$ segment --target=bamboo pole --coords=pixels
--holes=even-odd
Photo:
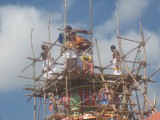
[[[136,61],[138,54],[140,50],[140,47],[139,47],[136,54],[135,59],[135,61]],[[132,67],[132,70],[134,70],[135,63],[134,63]]]
[[[65,80],[66,94],[66,98],[67,112],[67,116],[69,119],[70,120],[69,113],[68,100],[68,79],[66,74],[65,76]],[[66,42],[66,32],[67,18],[67,0],[65,0],[65,22],[64,20],[65,24],[65,30],[64,35],[65,37],[64,36],[65,40],[65,44]],[[65,51],[65,63],[67,64],[66,52],[66,48]],[[66,68],[67,70],[67,65]]]
[[[32,63],[28,65],[23,69],[20,71],[23,72],[29,67],[34,64]],[[50,48],[47,50],[49,50],[57,43],[58,39],[52,44],[51,44]],[[41,58],[41,56],[37,58],[37,60]],[[36,62],[36,61],[35,60],[35,62]]]
[[[35,62],[33,60],[33,72],[34,84],[36,84],[36,75]],[[32,50],[32,54],[33,58],[35,57],[34,52],[32,40],[32,36],[33,28],[31,30],[30,36],[31,46]],[[34,97],[34,120],[36,120],[36,97]],[[36,85],[34,85],[35,90],[36,89]]]
[[[84,102],[88,100],[97,95],[104,90],[106,90],[104,89],[106,88],[102,89],[99,91],[97,92],[99,93],[94,94],[82,101],[76,105],[73,106],[76,107],[77,107],[83,103]],[[59,113],[61,112],[58,112],[53,115],[54,116]],[[69,108],[72,109],[73,107]]]
[[[28,79],[35,79],[33,77],[31,78],[32,77],[20,76],[16,76],[18,77]]]
[[[158,69],[149,76],[148,79],[152,77],[154,75],[159,71],[160,71],[160,68]]]
[[[48,69],[50,69],[49,67],[47,70],[43,71],[42,72],[36,79],[36,81],[40,79],[41,76],[42,78],[42,75],[46,72],[47,72]],[[60,54],[57,59],[50,65],[52,66],[61,56]]]
[[[57,87],[57,85],[55,84],[56,91],[58,102],[58,104],[60,104],[59,101],[60,101],[59,96],[57,90],[58,92]],[[61,115],[61,120],[63,118],[62,115],[63,114],[59,114]],[[59,108],[58,111],[59,112],[60,112]]]
[[[40,113],[41,103],[41,98],[40,96],[39,105],[38,116],[38,120],[39,120]]]
[[[68,31],[76,33],[89,34],[93,33],[90,31],[80,31],[72,30],[68,30]],[[65,31],[65,29],[57,28],[57,30]]]
[[[131,97],[129,97],[129,101],[130,101],[132,105],[133,103],[133,107],[136,112],[137,112],[135,105],[134,106],[133,101]],[[140,117],[139,114],[136,113],[136,114],[139,119],[140,120],[142,119]]]
[[[94,67],[93,69],[94,64],[93,55],[93,37],[92,33],[93,35],[92,26],[92,0],[90,0],[90,25],[91,29],[90,27],[91,33],[91,54],[92,62],[93,74],[94,72]]]
[[[127,38],[121,37],[123,36],[118,36],[118,38],[122,38],[120,39],[130,41],[132,42],[141,43],[141,42],[133,40]]]
[[[152,112],[153,114],[158,111],[153,107],[153,106],[149,100],[145,93],[137,82],[136,80],[130,71],[127,65],[120,59],[126,68],[129,74],[130,74],[138,88],[140,89],[143,95],[150,105],[153,110]]]
[[[146,53],[145,44],[143,31],[142,24],[142,22],[140,22],[141,35],[142,39],[143,52],[144,56],[144,61],[146,64]],[[146,111],[148,111],[148,104],[145,98],[144,97],[143,111],[144,113],[145,111],[145,105],[146,107]],[[147,95],[147,91],[148,81],[145,81],[144,84],[144,90],[146,95]],[[144,79],[146,79],[146,65],[144,65]],[[142,114],[142,118],[144,115],[145,114]],[[148,113],[147,116],[149,116]]]
[[[99,63],[100,65],[101,68],[102,66],[100,58],[99,51],[99,50],[97,42],[97,40],[95,39],[97,51]],[[98,119],[101,119],[106,110],[107,110],[108,106],[107,106],[104,111],[102,115],[98,117],[100,118]],[[105,82],[105,88],[108,93],[109,91],[107,84]],[[102,69],[101,72],[101,77],[103,81],[105,81],[103,76],[102,73]],[[114,105],[113,104],[112,106],[115,111],[116,109]],[[109,96],[109,100],[111,100],[109,102],[113,99]],[[97,118],[96,117],[96,119],[97,119]]]
[[[156,110],[156,105],[157,93],[155,93],[154,96],[154,106]]]
[[[119,48],[119,52],[121,57],[122,55],[122,51],[121,40],[118,36],[119,36],[119,29],[118,16],[118,4],[116,4],[116,15],[117,27],[117,37]],[[122,70],[122,65],[120,68],[121,72]]]
[[[139,110],[139,113],[141,111],[139,103],[139,98],[138,97],[137,90],[135,90],[136,94],[137,101]]]
[[[94,65],[93,52],[93,35],[92,22],[92,0],[90,0],[90,25],[91,29],[90,27],[91,35],[90,33],[91,41],[91,56],[92,62],[93,74],[94,72]],[[93,79],[93,85],[94,83],[93,87],[94,89],[94,93],[96,93],[95,82]],[[96,106],[96,101],[95,104]]]
[[[85,53],[89,53],[92,54],[92,52],[89,52],[77,49],[78,48],[70,48],[68,49],[74,50]],[[63,45],[55,44],[54,44],[55,45],[66,49],[69,48]],[[47,44],[49,43],[43,42]]]
[[[50,14],[48,14],[48,39],[49,45],[48,43],[48,48],[50,48],[50,18]],[[45,80],[45,84],[44,93],[44,103],[46,102],[46,84],[48,77],[48,73],[49,69],[47,67],[47,76]],[[46,104],[44,104],[44,115],[44,120],[46,120]],[[50,57],[50,49],[48,51],[48,65],[49,67]]]
[[[119,36],[119,30],[118,26],[119,28],[118,19],[118,4],[116,4],[116,16],[117,20],[116,18],[117,26],[117,36],[119,48],[120,56],[121,54],[121,42],[118,36]]]

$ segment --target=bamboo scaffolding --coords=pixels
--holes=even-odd
[[[81,50],[74,48],[69,48],[63,45],[55,44],[54,45],[67,49],[75,50],[81,52],[85,53],[89,53],[92,54],[92,52],[88,52],[88,51]],[[43,42],[47,44],[49,43]]]
[[[100,65],[101,68],[102,66],[100,58],[99,51],[99,50],[97,42],[97,40],[95,39],[97,51],[99,63]],[[102,115],[99,116],[98,119],[102,119],[102,117],[108,108],[108,106],[107,106],[102,114]],[[105,84],[105,88],[109,94],[109,90],[107,84]],[[102,74],[102,70],[101,73],[101,77],[103,81],[105,81],[103,75]],[[110,102],[113,98],[114,97],[109,96],[109,97],[109,101],[110,99],[109,104]],[[114,110],[115,112],[116,110],[116,109],[114,105],[112,105],[112,106]],[[117,85],[116,89],[118,88],[120,84],[119,82],[119,85]],[[115,91],[116,91],[117,90],[115,90]],[[114,96],[114,95],[113,94],[113,96]],[[118,118],[118,115],[117,116]],[[96,117],[96,119],[97,119],[97,118]]]
[[[32,63],[28,65],[23,69],[20,71],[23,72],[28,68],[34,64]],[[53,45],[57,43],[58,39],[50,46],[50,47],[47,51],[51,49],[53,46]],[[37,58],[38,59],[42,58],[41,57],[41,56]],[[35,60],[35,62],[36,62],[36,61]]]
[[[35,79],[33,77],[31,78],[32,77],[20,76],[18,74],[17,78],[18,77],[26,79],[33,79],[31,80]]]
[[[138,54],[140,50],[140,47],[139,47],[136,54],[134,62],[135,61],[136,61]],[[135,62],[132,67],[132,70],[134,70]]]
[[[128,39],[121,36],[117,36],[117,38],[121,38],[123,40],[131,41],[132,42],[141,43],[141,42],[134,40]]]
[[[49,67],[47,70],[43,71],[42,72],[36,79],[37,82],[40,78],[41,76],[42,78],[42,75],[46,72],[47,72],[48,69],[50,69]],[[56,62],[61,56],[60,54],[57,59],[53,62],[54,63],[50,65],[52,66],[55,62],[56,64]]]
[[[160,71],[160,68],[158,69],[149,76],[148,79],[150,78],[158,72]]]
[[[97,95],[104,90],[106,90],[104,89],[106,88],[102,89],[97,93],[96,93],[82,101],[76,105],[73,106],[75,107],[79,107],[77,106],[79,105],[93,97]],[[54,116],[59,113],[61,112],[58,112],[52,115]],[[72,109],[73,107],[69,108]]]
[[[32,56],[35,57],[34,52],[32,40],[32,36],[33,28],[31,29],[30,38],[31,46],[32,52]],[[36,75],[35,62],[33,60],[33,72],[34,84],[36,84]],[[34,120],[36,120],[36,97],[34,97]],[[34,85],[34,88],[36,88],[36,85]]]
[[[139,104],[139,100],[137,92],[137,90],[135,90],[136,94],[137,103]],[[138,104],[139,111],[140,113],[141,109],[140,106]]]
[[[141,91],[143,95],[150,105],[153,110],[152,112],[153,114],[158,111],[153,107],[153,106],[146,95],[146,94],[142,89],[135,79],[131,72],[129,70],[127,65],[120,59],[125,66],[128,72],[132,77],[137,86]]]
[[[93,33],[90,31],[86,31],[84,32],[72,30],[68,30],[68,31],[76,33],[89,34]],[[57,30],[65,31],[65,29],[57,28]]]
[[[38,120],[39,120],[40,113],[41,103],[41,97],[39,98],[40,100],[39,99],[39,104],[38,115]]]
[[[66,99],[67,103],[66,101],[67,109],[67,116],[69,119],[70,120],[69,114],[68,101],[68,78],[66,74],[65,76],[65,80],[66,94]],[[65,24],[65,28],[64,26],[65,30],[64,35],[65,40],[64,40],[66,44],[66,33],[67,19],[67,0],[65,0],[65,22],[64,20]],[[67,63],[66,52],[66,48],[65,51],[65,63]],[[67,70],[67,66],[65,66],[66,68]],[[72,30],[72,32],[73,32],[73,31]]]
[[[143,52],[144,56],[144,61],[146,64],[146,53],[145,44],[143,31],[142,26],[142,22],[140,22],[140,26],[142,39]],[[143,112],[145,112],[145,108],[146,106],[146,111],[148,111],[148,104],[146,100],[147,99],[144,99]],[[145,89],[144,87],[145,91],[144,89],[145,93],[146,95],[147,93],[147,91],[148,81],[145,81],[144,84]],[[146,79],[146,65],[144,65],[144,79]],[[143,117],[144,113],[143,115],[142,113],[142,119]],[[147,118],[149,116],[147,113]]]
[[[64,105],[67,107],[63,110],[67,110],[67,117],[61,114],[63,111],[58,110],[58,112],[52,114],[47,120],[53,119],[55,115],[60,114],[61,119],[66,117],[70,120],[71,118],[70,112],[72,108],[77,107],[88,108],[93,107],[102,110],[99,114],[97,110],[96,111],[97,114],[96,119],[101,120],[107,110],[112,109],[117,119],[118,120],[123,119],[124,114],[128,120],[131,113],[131,119],[136,119],[137,116],[139,120],[142,120],[144,117],[144,115],[148,115],[151,111],[153,114],[156,112],[155,105],[156,104],[152,105],[147,96],[147,86],[148,82],[154,82],[156,81],[149,79],[154,75],[160,70],[160,68],[154,72],[147,78],[146,75],[146,61],[145,44],[149,38],[145,42],[144,39],[143,32],[141,22],[140,25],[142,38],[142,42],[126,38],[119,35],[118,20],[118,6],[116,6],[117,28],[117,36],[119,48],[120,56],[120,61],[122,66],[121,70],[125,71],[120,75],[116,75],[104,74],[103,71],[105,69],[113,69],[109,68],[112,64],[102,67],[98,45],[97,40],[95,39],[98,57],[99,66],[94,66],[93,54],[92,21],[92,4],[91,0],[90,1],[90,27],[91,25],[90,31],[81,32],[77,32],[73,30],[68,30],[71,32],[86,34],[91,34],[91,51],[84,51],[73,48],[72,49],[80,52],[87,53],[91,54],[93,68],[99,69],[100,73],[90,72],[83,70],[81,71],[67,70],[66,65],[62,72],[57,74],[56,79],[52,80],[45,79],[45,80],[40,79],[43,74],[47,72],[48,77],[48,71],[52,68],[48,67],[47,71],[43,71],[36,79],[36,75],[32,78],[23,76],[17,76],[26,79],[34,79],[35,84],[28,84],[25,86],[34,86],[34,88],[24,88],[24,90],[33,91],[32,95],[31,93],[26,95],[31,97],[27,100],[29,100],[33,97],[40,97],[39,109],[38,114],[38,120],[39,118],[41,98],[44,98],[44,120],[46,120],[46,104],[50,104],[46,101],[47,97],[46,93],[50,92],[55,93],[58,98],[59,102],[59,96],[65,96],[67,100],[66,99],[66,103],[55,103],[58,105]],[[69,94],[71,94],[71,90],[84,88],[91,88],[95,90],[93,94],[82,101],[76,105],[71,105],[69,102]],[[104,89],[107,93],[109,98],[108,106],[107,104],[104,108],[103,106],[91,105],[89,106],[85,105],[81,105],[81,104],[104,91]],[[59,40],[58,39],[52,44],[50,41],[50,15],[48,15],[48,42],[42,42],[48,45],[49,50],[48,51],[48,55],[50,55],[50,49],[54,46],[58,46],[65,49],[65,63],[67,63],[66,53],[66,49],[69,49],[64,45],[60,45],[55,43]],[[123,54],[122,45],[122,40],[138,43],[138,45],[125,54]],[[42,61],[39,56],[39,58],[35,58],[32,43],[31,45],[32,49],[33,57],[27,57],[27,59],[32,60],[33,63],[24,68],[21,72],[25,71],[29,66],[33,65],[33,71],[35,71],[35,62]],[[57,28],[59,30],[64,31],[65,41],[66,43],[67,8],[67,0],[65,0],[65,18],[64,23],[65,21],[64,29]],[[141,107],[139,101],[139,97],[137,93],[138,89],[143,95],[144,99],[143,111],[141,111]],[[143,47],[144,55],[144,61],[138,61],[136,60],[141,47]],[[125,57],[137,49],[136,55],[133,61],[129,60]],[[114,96],[119,96],[119,99],[124,98],[124,103],[118,100],[115,102],[111,101],[116,97]],[[135,91],[136,103],[134,103],[131,97],[133,95],[132,91]],[[127,63],[133,63],[132,70],[129,70]],[[138,74],[143,67],[144,69],[144,76]],[[56,62],[61,56],[61,55],[54,61],[53,65],[54,64],[64,65]],[[100,87],[104,88],[96,92],[96,88],[100,88]],[[151,105],[151,110],[148,110],[148,103]],[[139,86],[144,83],[144,90]],[[86,82],[85,79],[86,78],[92,79]],[[92,80],[92,85],[85,85],[91,82]],[[72,83],[79,86],[72,86]],[[39,83],[40,84],[36,84],[36,81],[39,81]],[[119,88],[123,89],[119,92]],[[114,105],[118,105],[118,110],[116,106]],[[34,120],[36,120],[35,115],[34,116]],[[138,111],[136,107],[136,106],[138,106]],[[104,85],[105,88],[101,87]],[[146,105],[146,110],[144,109]],[[135,75],[132,73],[135,72]],[[40,82],[43,81],[43,84]],[[35,107],[35,102],[34,105]],[[130,106],[130,111],[129,109]]]

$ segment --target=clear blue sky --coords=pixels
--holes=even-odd
[[[0,64],[1,62],[0,73],[1,77],[0,82],[0,120],[33,120],[33,99],[28,104],[27,101],[28,97],[24,95],[30,93],[22,90],[25,84],[27,84],[29,80],[22,79],[17,77],[17,75],[21,74],[21,70],[31,62],[25,58],[30,56],[32,56],[30,46],[29,37],[31,28],[34,28],[33,35],[34,46],[36,53],[36,57],[39,57],[40,51],[40,47],[41,43],[47,39],[48,31],[47,33],[48,21],[48,13],[52,14],[51,15],[51,40],[53,41],[57,38],[59,31],[55,30],[58,28],[62,28],[64,25],[64,0],[0,0],[0,38],[1,42],[0,47]],[[93,0],[92,3],[93,26],[94,38],[96,37],[98,40],[102,57],[102,63],[104,66],[108,64],[111,58],[111,54],[108,47],[112,44],[117,44],[116,37],[116,20],[115,14],[116,2],[119,6],[119,33],[123,36],[135,39],[141,40],[140,28],[139,27],[139,22],[142,21],[144,30],[145,38],[152,36],[147,47],[147,59],[149,63],[147,74],[148,75],[153,71],[160,67],[160,61],[159,63],[160,55],[160,23],[159,25],[160,17],[160,0]],[[67,11],[67,24],[71,24],[76,29],[80,28],[90,30],[90,0],[68,0]],[[160,83],[158,80],[160,74],[155,74],[157,75],[151,79],[157,80],[156,84],[152,84],[149,87],[149,91],[152,93],[156,92],[160,92],[159,87]],[[132,45],[126,43],[123,48],[127,50],[132,48]],[[32,70],[30,69],[24,74],[32,76]],[[157,106],[159,106],[160,100],[157,101]],[[149,98],[153,101],[153,95]],[[43,111],[43,103],[41,109],[42,113]],[[98,64],[96,58],[94,62]],[[41,115],[41,119],[43,119],[43,113]]]

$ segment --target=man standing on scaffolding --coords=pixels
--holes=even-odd
[[[42,64],[43,70],[43,71],[47,71],[47,69],[49,69],[47,74],[47,72],[44,73],[44,78],[50,79],[51,80],[55,80],[56,75],[53,74],[57,72],[57,70],[54,64],[53,65],[53,60],[52,62],[51,57],[49,53],[49,49],[47,45],[43,44],[42,43],[41,49],[42,47],[42,51],[41,54],[40,54],[43,60]]]
[[[76,33],[87,33],[87,31],[82,29],[76,29],[72,30],[72,27],[70,25],[66,25],[66,41],[65,45],[67,48],[66,47],[66,51],[65,55],[67,59],[66,68],[71,70],[72,68],[76,66],[77,60],[77,55],[78,57],[77,53],[78,53],[76,46]],[[59,36],[59,41],[60,43],[64,43],[64,33],[60,33]]]
[[[113,60],[111,62],[113,65],[113,74],[116,75],[120,75],[121,74],[120,67],[119,54],[119,53],[116,49],[115,45],[113,45],[111,46],[111,50],[113,53]]]

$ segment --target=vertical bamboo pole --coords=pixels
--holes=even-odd
[[[46,120],[46,91],[44,89],[44,120]],[[45,84],[45,88],[46,90],[46,86]]]
[[[90,0],[90,23],[91,29],[90,27],[91,31],[91,55],[92,61],[93,73],[94,71],[94,67],[93,54],[93,36],[92,23],[92,0]]]
[[[38,116],[38,120],[39,120],[40,111],[41,105],[41,99],[40,97],[39,105]]]
[[[97,51],[99,63],[100,64],[100,68],[102,68],[102,66],[100,58],[98,44],[96,39],[95,39]],[[105,88],[108,93],[109,91],[107,83],[105,83]],[[101,77],[103,81],[105,81],[103,76],[102,69],[100,70],[101,72]],[[112,99],[112,98],[109,94],[109,104],[110,102]],[[116,110],[115,106],[112,104],[113,109]],[[105,108],[106,110],[105,109],[103,113],[107,110],[108,106]],[[102,116],[101,115],[99,119],[101,120]],[[117,116],[118,118],[118,115]],[[97,119],[97,118],[96,117],[96,119]]]
[[[140,47],[142,46],[140,46],[137,51],[135,58],[135,62],[136,62],[137,57],[139,52],[140,52]],[[134,63],[132,67],[132,70],[134,70],[134,68],[135,64],[136,63]]]
[[[116,16],[117,20],[116,18],[117,22],[116,20],[117,24],[117,38],[119,47],[119,51],[121,57],[122,55],[122,49],[121,42],[121,38],[119,38],[119,29],[118,16],[118,4],[116,4]],[[122,64],[120,60],[121,65],[120,67],[121,73],[122,71]],[[124,70],[123,69],[123,71],[124,71]]]
[[[144,56],[144,61],[146,64],[146,53],[145,44],[143,31],[142,24],[142,22],[140,22],[141,35],[142,39],[143,52]],[[145,98],[144,97],[143,111],[142,118],[144,116],[145,108],[146,106],[146,111],[148,111],[148,104]],[[147,90],[148,82],[147,79],[144,83],[144,89],[146,96],[147,94]],[[146,79],[146,65],[144,65],[144,79]],[[150,116],[148,114],[147,112],[147,116]]]
[[[66,97],[67,111],[67,116],[69,119],[70,120],[69,113],[68,100],[68,78],[66,73],[65,76],[66,74],[65,78],[65,82],[66,92]],[[66,25],[67,21],[66,23],[67,19],[67,0],[65,0],[65,29],[66,27],[67,23]],[[65,51],[65,63],[67,63],[66,52],[66,48]],[[66,42],[66,28],[65,31],[65,35],[64,33],[65,37],[65,44]],[[68,68],[66,67],[65,67],[66,69]]]
[[[139,113],[141,111],[140,107],[139,100],[137,92],[137,90],[135,90],[136,94],[136,97],[138,105]]]
[[[154,107],[156,110],[156,103],[157,93],[155,93],[154,96]]]
[[[34,85],[34,89],[36,89],[36,75],[35,62],[33,62],[33,71]],[[33,59],[35,57],[34,52],[32,40],[32,36],[33,28],[31,30],[30,37],[31,43],[32,53]],[[36,120],[36,97],[34,97],[34,120]]]
[[[117,20],[116,18],[117,22],[116,20],[117,24],[117,36],[119,48],[120,56],[121,54],[121,42],[119,36],[119,30],[118,17],[118,4],[116,4],[116,16]]]
[[[91,35],[91,56],[92,62],[93,74],[94,72],[94,66],[93,53],[93,35],[92,22],[92,0],[90,0],[90,25],[91,29],[90,27]],[[95,82],[93,79],[93,85],[94,83],[93,87],[94,89],[94,93],[96,93]],[[95,98],[96,100],[96,95]],[[96,106],[96,101],[95,104]]]
[[[126,67],[126,69],[131,76],[134,81],[136,85],[140,90],[147,101],[150,105],[151,107],[153,115],[154,113],[158,111],[153,107],[153,106],[149,100],[147,96],[138,83],[131,72],[126,64],[127,63],[125,63],[120,59],[125,67]]]
[[[48,43],[49,41],[48,48],[49,48],[48,53],[48,66],[49,67],[50,53],[50,14],[48,14]],[[47,67],[47,76],[45,80],[45,84],[44,97],[44,120],[46,120],[46,84],[48,76],[48,69]]]

